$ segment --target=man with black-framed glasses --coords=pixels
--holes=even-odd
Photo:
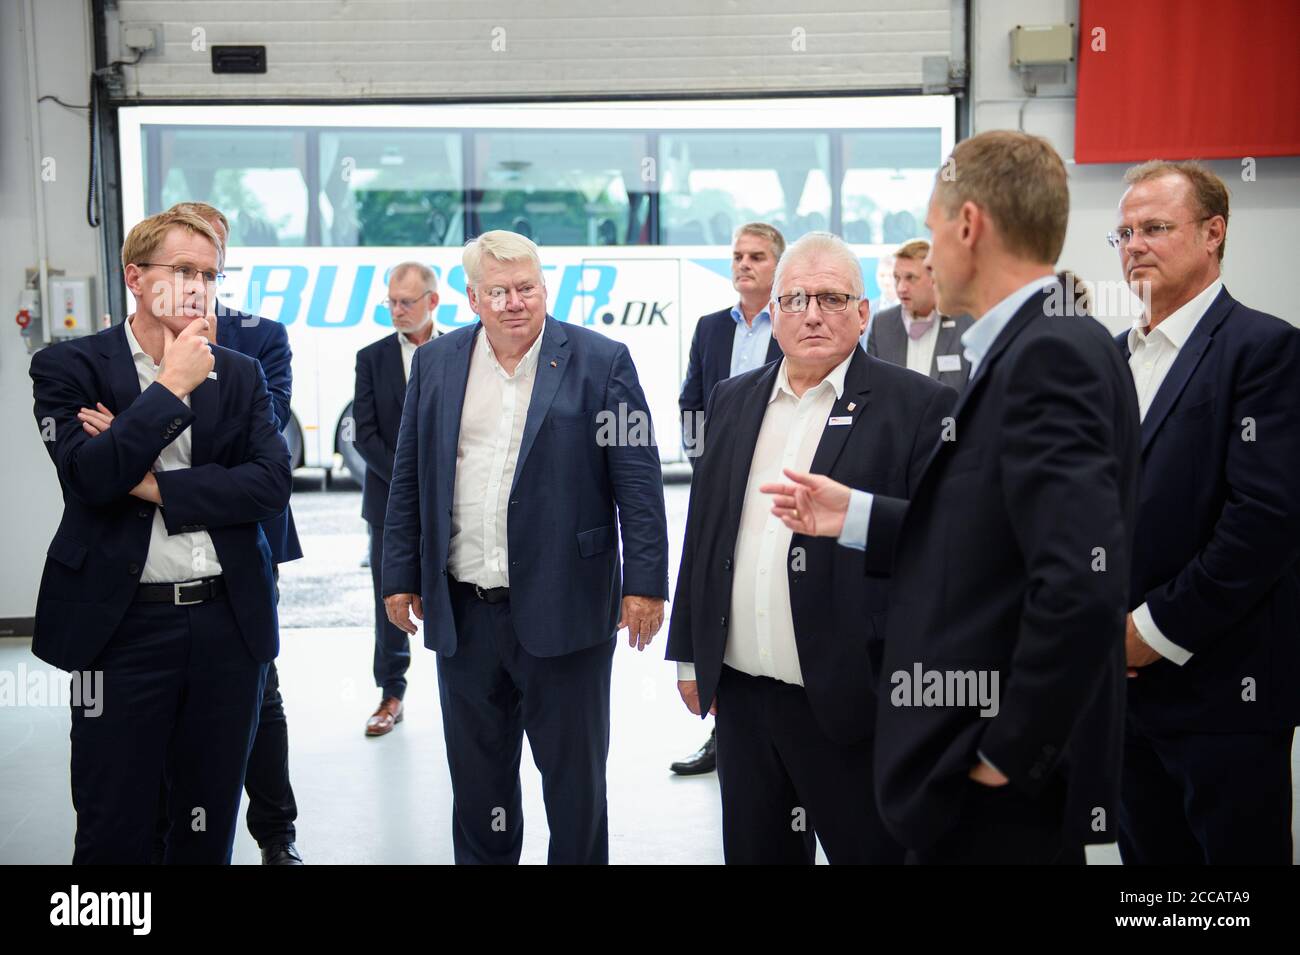
[[[886,575],[864,579],[860,557],[826,539],[792,533],[777,517],[761,488],[791,469],[815,471],[884,494],[910,496],[957,396],[952,388],[867,355],[858,345],[869,315],[860,263],[848,245],[834,235],[814,231],[788,247],[775,271],[771,312],[783,359],[717,383],[704,414],[703,452],[696,464],[676,594],[672,606],[667,658],[677,662],[678,689],[691,714],[715,714],[725,860],[729,863],[812,864],[818,838],[831,863],[901,864],[904,849],[885,829],[873,796],[872,737],[889,582]]]
[[[375,648],[372,667],[376,685],[381,691],[381,703],[366,723],[365,734],[372,737],[387,735],[403,717],[403,701],[410,658],[409,637],[388,620],[381,592],[383,529],[396,446],[410,369],[415,350],[437,336],[434,319],[439,300],[436,274],[428,266],[414,261],[397,264],[389,273],[387,297],[383,303],[391,315],[394,333],[358,351],[353,408],[354,446],[367,465],[363,483],[362,516],[368,525],[370,544],[370,565],[375,605]]]
[[[1142,466],[1126,631],[1127,713],[1118,843],[1125,864],[1290,864],[1292,860],[1292,741],[1300,715],[1300,445],[1300,332],[1285,321],[1244,306],[1227,293],[1221,275],[1229,211],[1229,192],[1218,176],[1200,163],[1151,161],[1129,169],[1115,230],[1106,237],[1119,252],[1124,277],[1147,306],[1128,331],[1115,338],[1133,373],[1141,416]]]

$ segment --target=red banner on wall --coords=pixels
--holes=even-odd
[[[1135,162],[1149,159],[1228,158],[1300,154],[1300,0],[1081,0],[1076,117],[1075,158],[1077,162]]]

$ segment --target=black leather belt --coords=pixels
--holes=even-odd
[[[185,606],[201,604],[224,594],[226,590],[223,577],[217,576],[196,581],[171,583],[143,583],[138,585],[134,598],[135,602],[156,603],[169,603],[179,606]]]
[[[509,587],[483,588],[478,585],[451,579],[459,587],[465,589],[476,598],[490,604],[502,603],[509,600]]]

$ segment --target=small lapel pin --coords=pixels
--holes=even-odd
[[[554,368],[558,367],[558,363],[555,359],[550,362],[550,367]]]
[[[855,410],[856,406],[856,402],[850,402],[847,406],[847,410],[851,412]]]

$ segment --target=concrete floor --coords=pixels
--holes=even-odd
[[[360,563],[367,544],[358,491],[318,492],[307,482],[294,494],[293,507],[306,558],[281,567],[282,649],[278,664],[290,731],[291,776],[299,807],[298,844],[308,864],[450,863],[450,790],[442,733],[433,654],[414,643],[405,719],[387,738],[366,739],[362,727],[379,700],[370,675],[373,640],[370,576]],[[665,630],[640,654],[623,644],[616,649],[612,691],[612,741],[608,767],[611,863],[721,863],[720,812],[716,775],[682,779],[669,773],[668,763],[695,750],[707,734],[706,726],[686,711],[676,692],[674,668],[663,660]],[[0,863],[64,863],[70,860],[75,823],[68,786],[69,714],[65,705],[0,706]],[[525,748],[522,776],[525,816],[524,863],[545,863],[547,835],[539,776]],[[31,656],[29,639],[0,639],[0,672],[57,673]],[[671,545],[670,568],[675,581],[689,488],[672,484],[666,488]],[[258,864],[257,845],[242,827],[234,851],[235,864]],[[1092,864],[1118,863],[1114,845],[1089,850]],[[1296,779],[1300,781],[1300,747],[1296,748]]]

